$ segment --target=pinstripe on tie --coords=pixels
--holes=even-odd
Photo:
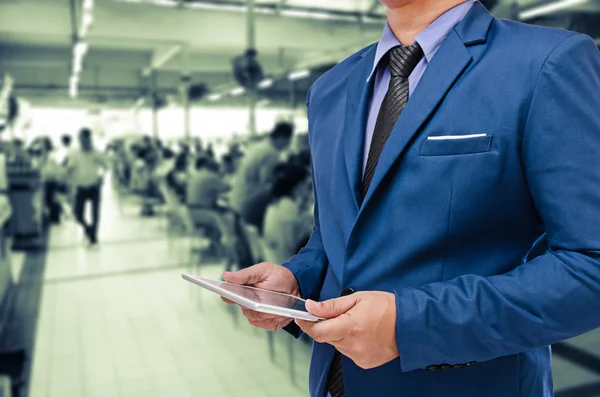
[[[408,77],[420,61],[424,54],[418,42],[408,47],[398,46],[393,48],[389,53],[390,82],[379,112],[375,127],[363,177],[362,190],[363,199],[365,197],[371,183],[381,154],[385,144],[389,137],[396,123],[407,103],[409,96],[409,86]]]

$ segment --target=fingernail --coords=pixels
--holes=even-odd
[[[313,301],[314,300],[309,300],[311,303],[319,307],[321,306],[321,302]]]

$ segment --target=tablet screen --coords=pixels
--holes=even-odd
[[[305,301],[299,298],[289,295],[270,291],[246,286],[233,284],[216,280],[202,278],[202,281],[215,285],[215,286],[231,292],[255,302],[283,308],[306,312]]]

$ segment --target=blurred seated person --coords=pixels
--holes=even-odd
[[[219,199],[226,192],[230,190],[230,186],[225,182],[223,177],[219,172],[219,165],[209,157],[201,156],[196,159],[195,168],[190,174],[187,185],[186,202],[190,207],[213,208],[217,208]]]
[[[145,157],[146,154],[144,149],[140,147],[133,148],[135,158],[131,167],[130,182],[130,189],[137,194],[146,195],[148,190],[150,175],[150,171],[146,164]]]
[[[222,257],[234,260],[235,230],[235,216],[227,208],[219,206],[219,202],[225,192],[230,191],[230,187],[219,172],[219,166],[214,160],[204,156],[199,156],[195,162],[195,169],[190,172],[187,186],[186,203],[190,216],[195,227],[203,230],[212,243],[213,251]]]
[[[24,142],[20,139],[14,139],[12,142],[12,149],[8,158],[8,162],[12,167],[21,168],[28,168],[32,166],[32,161],[31,157],[26,148]]]
[[[255,226],[261,234],[265,208],[270,200],[273,181],[273,171],[278,164],[283,153],[290,145],[293,134],[293,124],[285,122],[280,122],[275,127],[267,139],[253,144],[248,148],[245,156],[242,160],[233,181],[230,198],[232,207],[238,212],[246,223]]]
[[[306,168],[292,163],[288,163],[276,169],[276,178],[272,190],[272,196],[265,215],[264,223],[263,240],[266,246],[268,256],[267,260],[273,263],[281,264],[287,261],[298,252],[298,247],[306,240],[306,236],[310,235],[314,221],[312,213],[306,206],[307,196],[311,195],[311,182],[310,175]]]
[[[214,219],[217,212],[224,212],[222,207],[219,206],[219,200],[223,194],[230,190],[229,185],[225,183],[219,172],[218,164],[205,156],[199,156],[195,162],[195,169],[190,173],[187,185],[186,198],[186,202],[195,225],[215,229],[212,231],[219,235],[225,232],[221,221]]]
[[[167,148],[162,148],[162,155],[156,168],[154,172],[155,177],[162,179],[166,178],[168,173],[174,168],[175,164],[175,154],[171,149]]]
[[[205,151],[204,151],[206,155],[207,156],[212,159],[215,159],[215,155],[213,147],[211,143],[210,142],[207,146]]]
[[[224,155],[223,156],[221,160],[222,164],[222,170],[225,175],[231,175],[235,173],[235,165],[233,157],[231,154],[228,153]]]
[[[173,168],[167,173],[166,180],[168,187],[173,190],[181,202],[185,202],[187,190],[188,169],[188,152],[182,152],[176,156]]]

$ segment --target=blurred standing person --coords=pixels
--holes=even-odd
[[[71,149],[72,139],[71,135],[67,134],[63,134],[60,139],[62,147],[57,150],[55,154],[55,158],[58,164],[66,165],[69,153]]]
[[[74,206],[75,218],[82,227],[88,240],[91,245],[97,244],[97,231],[99,222],[100,208],[101,190],[103,175],[108,169],[108,164],[103,154],[94,147],[91,130],[87,128],[83,128],[79,133],[79,138],[80,148],[71,152],[68,158],[67,170],[75,193]],[[91,202],[92,214],[92,218],[90,223],[86,223],[84,213],[86,202]]]
[[[273,171],[280,161],[282,154],[290,145],[293,135],[293,124],[286,122],[280,122],[275,126],[268,139],[250,146],[234,178],[230,199],[233,208],[238,211],[245,222],[258,228],[259,232],[262,232],[262,226],[265,209],[270,200],[273,180]]]

